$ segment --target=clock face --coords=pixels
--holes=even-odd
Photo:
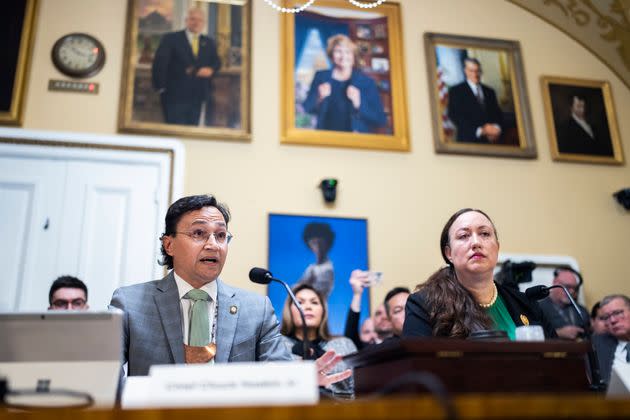
[[[64,36],[57,41],[54,46],[52,52],[52,59],[57,69],[68,76],[81,78],[91,76],[99,72],[103,66],[105,61],[105,52],[102,44],[95,38],[87,34],[79,33],[72,33]]]

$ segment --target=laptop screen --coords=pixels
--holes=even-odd
[[[49,406],[80,405],[81,398],[97,407],[110,407],[114,406],[120,370],[122,315],[121,311],[101,312],[75,311],[51,311],[40,313],[0,313],[0,376],[8,380],[9,390],[24,394],[20,398],[20,404]]]

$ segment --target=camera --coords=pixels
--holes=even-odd
[[[496,274],[495,279],[496,277],[497,282],[504,285],[518,290],[518,283],[527,283],[532,281],[532,271],[536,268],[536,264],[532,261],[514,262],[510,260],[506,260],[502,265],[500,272]]]
[[[333,203],[336,199],[336,195],[338,182],[337,179],[332,178],[328,178],[322,180],[319,186],[322,191],[324,199],[326,203]]]

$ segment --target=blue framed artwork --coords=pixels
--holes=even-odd
[[[292,287],[301,282],[307,282],[311,284],[323,294],[328,296],[329,318],[329,327],[332,334],[343,335],[345,323],[352,296],[352,291],[349,281],[351,272],[355,269],[368,270],[367,220],[355,218],[340,218],[277,214],[269,214],[269,269],[275,277],[284,280]],[[278,317],[282,317],[282,310],[287,297],[286,291],[278,284],[271,283],[268,288],[268,294]],[[369,288],[363,293],[361,309],[361,322],[370,315],[369,299]]]

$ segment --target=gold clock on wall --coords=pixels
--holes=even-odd
[[[74,78],[84,78],[92,76],[98,73],[103,67],[105,63],[105,50],[101,42],[93,36],[85,33],[72,33],[63,36],[56,41],[51,52],[53,62],[55,66],[61,73]]]

